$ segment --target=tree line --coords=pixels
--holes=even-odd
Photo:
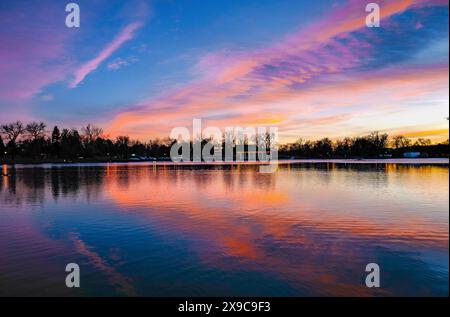
[[[402,157],[405,152],[420,152],[421,157],[449,157],[449,140],[438,144],[433,144],[430,139],[419,138],[413,142],[412,140],[400,135],[390,137],[385,133],[374,132],[368,135],[356,137],[352,138],[348,137],[332,141],[329,137],[316,141],[312,141],[300,139],[293,143],[281,145],[279,151],[281,156],[286,156],[298,158],[375,158]]]
[[[134,156],[141,157],[152,157],[159,158],[168,157],[173,141],[167,138],[151,140],[145,144],[137,140],[132,140],[127,136],[119,136],[115,139],[111,139],[104,135],[102,129],[91,124],[84,127],[79,132],[76,128],[66,129],[68,128],[61,129],[56,125],[51,132],[46,130],[47,126],[42,122],[32,122],[27,124],[17,121],[12,123],[4,124],[0,126],[0,159],[12,161],[78,161],[95,159],[100,161],[109,160],[126,160]]]
[[[119,136],[113,139],[105,135],[102,129],[91,124],[84,127],[79,132],[76,128],[62,129],[56,126],[49,132],[45,123],[41,122],[31,122],[27,124],[17,121],[0,125],[0,160],[4,162],[39,162],[46,161],[50,162],[69,161],[104,161],[109,160],[113,161],[128,160],[135,158],[162,159],[169,159],[171,146],[177,141],[169,138],[152,139],[145,143],[138,140],[133,140],[128,136]],[[327,138],[315,141],[299,139],[297,142],[279,145],[279,158],[349,158],[364,157],[368,158],[383,157],[400,157],[405,151],[417,151],[429,156],[438,157],[448,157],[448,140],[440,144],[433,144],[427,139],[418,139],[414,142],[403,136],[395,136],[391,138],[386,134],[375,132],[367,136],[334,140]],[[204,139],[202,145],[206,144]]]

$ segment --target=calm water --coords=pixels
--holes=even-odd
[[[283,166],[275,174],[262,174],[252,166],[185,168],[139,164],[106,164],[93,166],[53,166],[9,169],[10,177],[0,177],[0,295],[63,296],[135,295],[154,296],[259,296],[339,296],[448,295],[449,247],[449,166],[307,164]],[[65,288],[65,265],[72,261],[81,266],[81,289]],[[365,288],[365,265],[372,262],[379,263],[381,270],[381,289]]]

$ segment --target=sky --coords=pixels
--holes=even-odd
[[[0,5],[0,123],[18,120],[46,122],[50,131],[53,126],[79,128],[89,123],[101,126],[109,137],[126,135],[145,141],[151,138],[168,136],[174,127],[192,128],[192,119],[202,119],[203,127],[216,126],[220,128],[257,126],[278,127],[281,141],[364,135],[376,131],[413,138],[423,137],[438,142],[448,139],[449,57],[449,9],[447,0],[323,0],[319,1],[283,0],[77,0],[81,15],[80,28],[67,28],[65,6],[71,1],[57,0],[33,0],[21,1],[1,0]],[[367,28],[365,6],[375,1],[381,8],[380,28]]]

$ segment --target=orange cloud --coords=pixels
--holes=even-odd
[[[364,26],[366,12],[362,10],[360,1],[351,1],[348,5],[336,10],[328,18],[284,39],[280,44],[262,50],[226,57],[221,61],[219,56],[209,56],[199,66],[207,76],[205,80],[195,81],[177,90],[116,114],[106,129],[111,135],[127,134],[144,140],[150,136],[167,136],[172,128],[179,126],[190,127],[194,118],[202,118],[212,125],[223,127],[234,125],[278,125],[282,136],[284,131],[297,129],[314,122],[321,123],[319,116],[345,118],[345,114],[339,113],[343,107],[358,105],[362,109],[381,109],[389,100],[393,107],[400,107],[403,101],[433,91],[439,91],[448,87],[448,65],[439,65],[420,67],[413,69],[384,69],[367,73],[345,73],[346,69],[357,66],[370,50],[370,44],[357,40],[348,33]],[[423,1],[404,0],[394,2],[382,0],[383,18],[402,12],[413,5],[425,5],[431,2]],[[346,36],[347,42],[346,46],[332,38],[338,35]],[[272,66],[267,72],[266,65]]]
[[[429,137],[431,137],[448,138],[449,134],[449,129],[436,129],[432,130],[429,130],[413,131],[402,133],[401,134],[409,138]]]

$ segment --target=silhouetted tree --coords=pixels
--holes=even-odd
[[[81,138],[78,131],[74,129],[69,130],[64,128],[61,134],[61,148],[65,158],[68,158],[73,159],[79,157],[83,151],[83,147],[82,145]]]
[[[329,138],[325,138],[315,142],[313,149],[315,155],[321,158],[327,158],[331,157],[333,152],[333,147],[332,142]]]
[[[35,141],[41,138],[44,138],[45,134],[45,130],[46,126],[43,122],[38,123],[36,122],[31,122],[26,125],[25,130],[27,134],[31,141]]]
[[[414,145],[415,146],[431,146],[432,143],[430,139],[426,139],[421,138],[417,139]]]
[[[377,131],[372,133],[368,136],[368,138],[373,148],[373,153],[370,153],[374,156],[380,156],[385,150],[388,144],[388,134],[384,133],[385,134],[382,134]]]
[[[54,144],[56,143],[60,143],[61,139],[61,134],[59,128],[56,126],[55,126],[52,132],[51,138],[51,142]]]
[[[56,126],[55,126],[52,132],[51,137],[51,155],[55,157],[60,158],[61,156],[61,134],[59,128]]]
[[[408,147],[411,145],[411,141],[405,137],[401,135],[397,135],[399,136],[394,136],[392,139],[392,144],[395,149],[399,149],[401,148]]]
[[[130,151],[132,155],[143,157],[146,156],[146,146],[142,143],[140,141],[134,140],[136,141],[131,141],[130,146]]]
[[[98,138],[100,138],[101,134],[104,133],[102,129],[91,124],[86,125],[88,126],[82,128],[82,139],[84,146],[84,156],[89,157],[100,155],[100,154],[94,143],[95,143]],[[97,145],[99,145],[98,142]]]
[[[17,141],[20,136],[25,132],[25,128],[22,122],[18,121],[15,122],[7,124],[1,126],[1,133],[3,134],[7,141],[7,150],[10,154],[13,162],[15,157],[17,145]]]
[[[96,139],[100,137],[103,132],[103,130],[102,129],[91,124],[86,125],[88,126],[82,128],[83,135],[83,139],[85,142],[86,143],[93,143]]]
[[[78,160],[82,158],[93,158],[101,160],[127,159],[131,156],[142,157],[153,157],[161,159],[168,159],[173,144],[178,141],[168,138],[151,140],[146,143],[136,140],[132,140],[127,136],[120,136],[113,140],[102,134],[103,130],[90,124],[82,129],[82,135],[75,129],[65,129],[61,130],[55,125],[50,137],[45,136],[45,123],[31,122],[25,126],[19,121],[0,126],[0,159],[5,161],[9,157],[14,162],[15,157],[25,160],[32,158],[43,160],[48,159],[63,159]],[[448,141],[433,145],[429,139],[419,139],[412,145],[411,141],[403,136],[397,136],[391,139],[392,143],[388,144],[388,135],[377,132],[374,132],[366,136],[340,139],[335,141],[325,138],[314,142],[301,139],[293,143],[285,144],[279,147],[279,154],[285,157],[306,158],[331,158],[378,157],[382,155],[389,154],[395,157],[401,157],[405,151],[421,152],[423,156],[448,157]],[[260,145],[259,152],[264,143],[267,150],[274,141],[274,135],[266,134],[255,138],[247,138],[244,143],[244,147],[239,149],[243,152],[243,157],[249,157],[251,153],[255,155],[251,146],[256,143]],[[236,143],[237,139],[234,135],[225,133],[221,141],[216,139],[217,145],[221,145],[223,158],[225,159],[225,147],[231,147],[233,159],[236,159],[237,149]],[[198,141],[203,150],[208,142],[207,138]],[[193,140],[189,142],[191,160],[193,157]],[[209,147],[210,153],[214,155],[215,147]],[[7,151],[8,156],[3,155]]]
[[[338,140],[336,141],[335,152],[336,156],[340,157],[345,158],[351,157],[351,151],[354,143],[352,139],[350,138],[345,138],[342,140]]]
[[[118,151],[118,152],[121,156],[121,157],[125,159],[128,158],[128,147],[129,149],[130,138],[127,136],[118,136],[116,139],[116,141],[115,145]]]
[[[24,142],[23,146],[25,151],[32,157],[36,159],[41,153],[43,148],[45,145],[45,130],[46,126],[43,122],[37,123],[39,122],[31,122],[26,125],[25,130],[27,139]]]

